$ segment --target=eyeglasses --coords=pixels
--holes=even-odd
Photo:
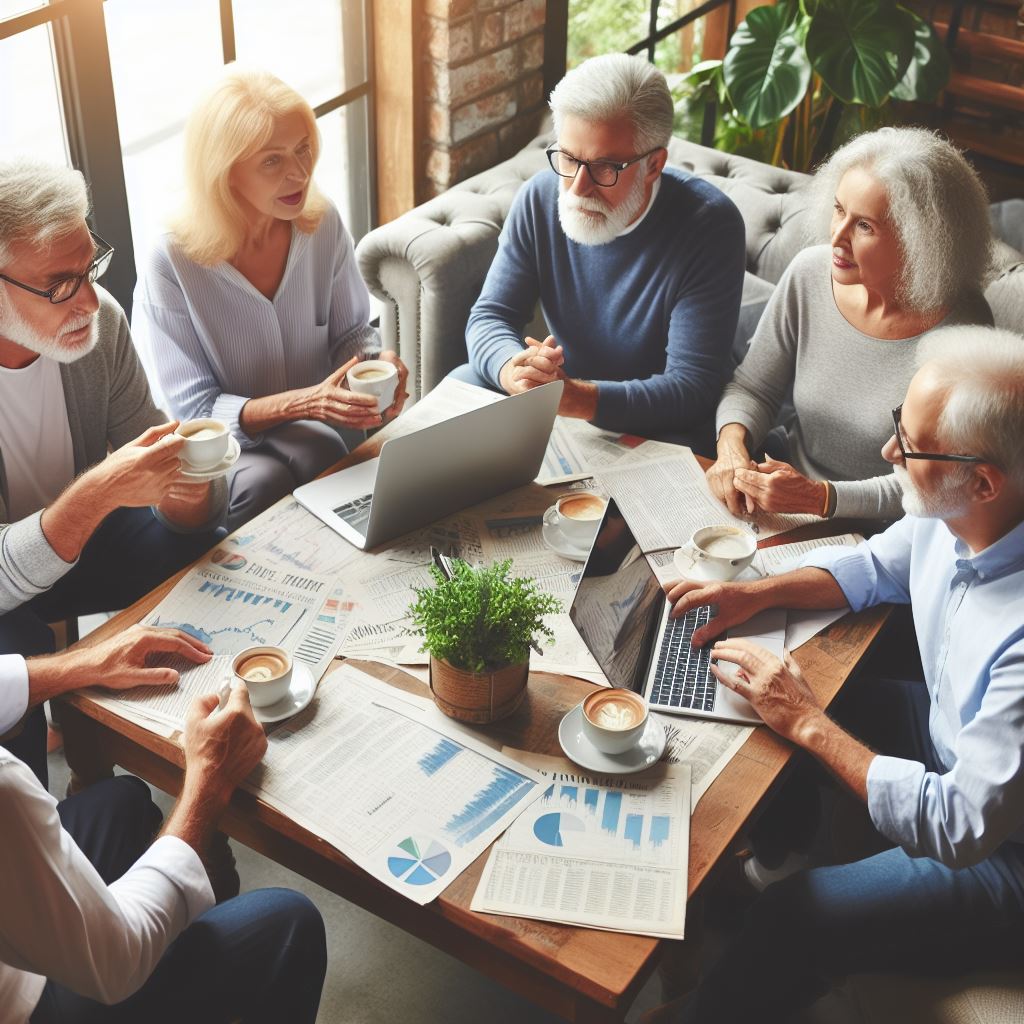
[[[982,463],[990,461],[973,455],[943,454],[908,451],[904,442],[901,425],[901,417],[902,405],[892,410],[894,433],[903,460],[909,460],[914,459],[921,460],[966,463]]]
[[[571,179],[575,179],[581,167],[585,167],[593,183],[601,187],[611,187],[616,184],[619,174],[632,165],[656,152],[663,147],[656,147],[625,162],[614,162],[605,160],[587,161],[580,160],[560,150],[556,145],[545,151],[552,169],[559,176]]]
[[[112,246],[95,233],[89,232],[96,246],[97,254],[88,268],[83,274],[65,278],[46,290],[40,290],[16,280],[4,274],[0,274],[0,279],[41,297],[47,298],[51,304],[57,304],[66,302],[75,296],[85,280],[92,284],[101,277],[109,267],[114,251]]]

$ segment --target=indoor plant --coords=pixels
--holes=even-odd
[[[525,695],[531,646],[535,648],[538,635],[551,640],[554,636],[542,617],[561,610],[559,599],[538,590],[533,580],[510,577],[511,559],[476,569],[455,558],[450,575],[435,565],[430,568],[436,584],[415,589],[416,599],[410,606],[411,632],[423,638],[421,649],[430,654],[430,686],[436,702],[443,712],[459,720],[484,723],[496,720],[514,712]]]

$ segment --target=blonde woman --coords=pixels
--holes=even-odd
[[[341,428],[370,429],[398,414],[405,399],[406,368],[393,352],[381,352],[378,334],[369,324],[369,295],[355,264],[352,240],[336,209],[317,189],[311,178],[321,147],[313,110],[297,92],[267,72],[230,70],[191,115],[185,135],[186,203],[170,232],[160,238],[139,281],[132,323],[147,366],[177,418],[213,417],[227,422],[243,451],[230,480],[229,527],[236,527],[346,455]],[[371,357],[389,360],[400,372],[395,404],[379,415],[372,397],[348,391],[344,375],[361,359]]]
[[[880,452],[893,430],[892,410],[900,404],[915,370],[917,345],[934,328],[956,324],[992,325],[991,312],[981,293],[991,265],[992,240],[986,195],[977,175],[952,145],[923,128],[886,128],[858,137],[837,151],[819,171],[811,185],[813,224],[829,244],[812,246],[794,257],[762,316],[748,353],[725,390],[717,408],[717,460],[707,473],[711,489],[737,514],[758,510],[892,520],[903,515],[900,487]],[[785,426],[789,461],[753,461],[790,393],[794,410]]]

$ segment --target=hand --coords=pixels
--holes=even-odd
[[[716,612],[707,624],[695,630],[691,639],[691,645],[698,648],[733,626],[743,623],[767,606],[761,595],[746,582],[700,583],[677,579],[664,585],[669,602],[674,604],[669,617],[677,618],[694,608],[706,605],[714,606]]]
[[[501,368],[499,383],[509,395],[522,393],[532,388],[560,379],[564,376],[561,370],[564,360],[564,352],[562,346],[556,345],[553,336],[549,336],[542,344],[529,336],[525,339],[527,347],[515,355]]]
[[[392,405],[386,410],[382,411],[383,422],[387,422],[397,417],[409,396],[406,387],[408,375],[408,369],[396,353],[386,349],[377,356],[379,360],[390,363],[395,366],[398,372],[398,378],[395,395]]]
[[[738,489],[735,481],[737,470],[756,470],[756,465],[743,445],[732,442],[725,444],[719,444],[716,462],[711,465],[706,472],[706,478],[713,495],[726,504],[731,514],[739,516],[753,513],[755,509],[754,502]]]
[[[186,779],[192,784],[212,792],[225,803],[236,787],[261,761],[267,749],[267,741],[262,727],[255,719],[246,688],[239,685],[232,690],[223,709],[218,709],[218,694],[199,695],[191,704],[186,720],[183,743],[186,766]]]
[[[88,481],[94,491],[97,505],[110,511],[123,507],[143,507],[160,504],[178,481],[180,469],[180,451],[186,440],[174,432],[178,425],[177,420],[150,428],[139,437],[115,451],[85,474],[82,479]]]
[[[319,384],[301,391],[297,418],[305,418],[360,429],[367,429],[381,425],[383,421],[377,410],[376,396],[349,391],[344,385],[347,373],[361,361],[354,356]]]
[[[824,482],[811,480],[801,474],[786,463],[769,458],[754,469],[740,469],[735,472],[735,487],[760,509],[769,512],[800,513],[822,515],[825,500],[826,486]]]
[[[712,659],[737,665],[736,673],[725,673],[713,662],[710,669],[719,681],[749,701],[754,708],[774,731],[788,739],[797,740],[807,722],[824,715],[824,711],[807,684],[796,662],[787,651],[783,662],[768,651],[746,639],[729,639],[717,642],[712,649]]]
[[[180,672],[170,667],[157,667],[147,664],[153,654],[177,654],[198,665],[209,661],[213,653],[210,647],[182,630],[136,625],[110,639],[88,647],[77,648],[67,654],[81,660],[83,673],[88,673],[89,679],[80,679],[79,685],[97,684],[113,690],[123,690],[146,685],[169,685],[177,683]]]

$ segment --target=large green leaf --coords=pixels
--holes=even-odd
[[[723,66],[725,82],[735,109],[746,122],[756,129],[778,122],[797,106],[805,94],[811,75],[811,67],[799,42],[790,11],[784,6],[764,6],[752,9],[733,35]]]
[[[830,91],[842,101],[876,107],[882,104],[902,79],[911,61],[915,39],[915,25],[908,12],[884,0],[847,0],[843,2],[820,3],[806,36],[806,51],[812,65]]]
[[[949,53],[930,25],[911,11],[906,11],[915,24],[915,37],[913,57],[902,80],[892,92],[893,98],[906,101],[932,102],[948,83],[951,67]]]

